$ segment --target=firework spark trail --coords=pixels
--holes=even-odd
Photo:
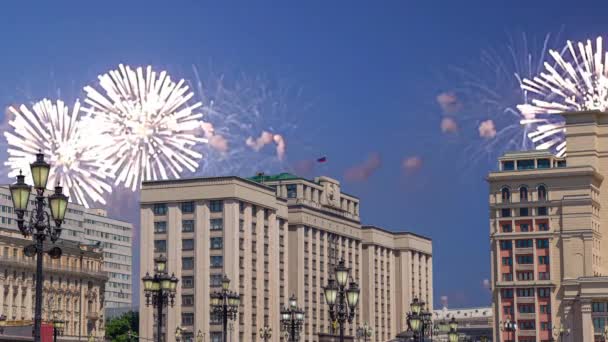
[[[71,113],[63,101],[57,100],[56,104],[47,99],[34,104],[31,111],[27,106],[22,105],[18,108],[11,107],[7,109],[15,116],[8,124],[14,128],[14,132],[4,132],[8,145],[8,159],[5,163],[11,170],[8,177],[14,177],[21,171],[25,173],[31,183],[31,177],[29,164],[35,159],[35,154],[41,151],[50,162],[51,169],[48,181],[50,185],[61,184],[69,193],[70,199],[88,207],[90,200],[104,204],[106,203],[103,197],[104,192],[111,192],[112,188],[108,183],[112,177],[112,173],[108,172],[102,156],[104,138],[96,134],[87,123],[87,118],[81,118],[80,105],[78,101],[73,105]]]
[[[524,117],[522,124],[533,125],[536,129],[528,134],[529,138],[536,144],[537,149],[554,149],[559,157],[566,154],[565,130],[564,120],[561,116],[552,114],[570,111],[597,110],[604,111],[608,109],[608,52],[604,52],[602,37],[597,37],[595,43],[595,48],[591,40],[575,43],[568,41],[565,50],[561,52],[553,50],[549,51],[554,63],[544,62],[545,72],[539,72],[537,76],[526,78],[521,82],[521,88],[529,94],[530,99],[517,106]]]
[[[449,115],[459,127],[458,131],[467,139],[466,153],[474,160],[468,160],[466,165],[473,165],[485,156],[492,162],[504,152],[512,149],[523,150],[534,148],[535,144],[530,136],[536,129],[536,123],[526,121],[525,115],[521,113],[517,106],[523,102],[527,102],[530,91],[521,87],[523,80],[537,75],[543,68],[551,47],[556,46],[556,39],[549,33],[539,40],[532,39],[523,33],[519,36],[509,35],[507,45],[498,49],[482,51],[479,61],[472,68],[452,68],[456,73],[458,86],[450,89],[457,97],[461,104],[461,108],[458,113]],[[496,132],[489,135],[481,134],[482,123],[494,123]],[[452,133],[444,129],[444,134]]]
[[[193,66],[194,80],[193,85],[204,105],[203,110],[205,122],[212,127],[215,135],[222,136],[228,147],[222,151],[210,145],[201,145],[202,152],[210,156],[201,163],[200,175],[220,175],[231,174],[245,176],[250,176],[258,172],[279,172],[290,168],[286,156],[286,139],[294,140],[298,120],[309,109],[310,104],[304,103],[301,89],[282,82],[271,82],[260,76],[253,77],[243,74],[233,78],[225,75],[209,72],[202,77],[197,67]],[[252,142],[265,131],[270,139],[266,143],[273,143],[274,149],[252,149]],[[247,141],[248,137],[252,139],[248,145]],[[298,146],[306,146],[304,142]],[[311,132],[311,137],[316,132]]]
[[[195,149],[196,145],[208,141],[200,135],[203,114],[199,111],[202,106],[201,102],[189,104],[194,95],[183,79],[176,83],[172,81],[166,71],[156,72],[149,66],[145,69],[139,67],[134,70],[121,64],[118,70],[113,70],[99,77],[100,90],[90,86],[83,88],[87,96],[85,103],[91,107],[87,109],[96,121],[101,131],[111,138],[106,150],[107,156],[111,161],[111,172],[118,174],[114,184],[122,182],[134,192],[143,180],[167,179],[171,176],[177,178],[187,169],[192,173],[196,170],[203,155]]]

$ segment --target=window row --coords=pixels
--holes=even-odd
[[[532,232],[534,231],[530,224],[526,223],[521,223],[523,224],[519,224],[519,228],[518,232]],[[513,232],[513,228],[511,224],[501,224],[501,232],[505,233],[509,233]],[[544,222],[540,223],[538,223],[538,231],[548,231],[549,229],[548,223]]]
[[[515,242],[515,248],[532,248],[534,245],[534,239],[516,239]],[[512,250],[513,246],[512,240],[500,240],[499,245],[501,250]],[[536,239],[536,245],[537,249],[542,249],[549,248],[550,244],[548,239]]]
[[[154,221],[154,234],[167,234],[167,221]],[[182,232],[186,233],[190,233],[195,231],[195,220],[182,220]],[[223,230],[223,219],[219,218],[209,219],[210,225],[210,230]]]
[[[549,215],[548,207],[537,207],[534,214],[532,208],[522,207],[515,209],[518,217],[541,216],[545,216]],[[513,209],[509,208],[504,208],[500,210],[500,217],[513,217]]]
[[[535,288],[517,288],[516,291],[518,297],[534,297],[535,293]],[[550,297],[551,292],[549,288],[538,288],[538,298],[546,298]],[[501,294],[502,298],[513,298],[514,293],[514,289],[502,289]]]
[[[547,188],[543,185],[539,185],[536,189],[537,196],[537,200],[542,201],[547,200]],[[529,197],[528,195],[529,191],[527,186],[521,186],[519,189],[519,202],[529,202]],[[501,190],[501,195],[502,203],[511,203],[511,191],[509,187],[503,187]]]
[[[154,215],[159,216],[163,216],[167,215],[168,207],[166,203],[155,203],[153,206],[153,211]],[[223,201],[219,200],[210,200],[209,203],[209,210],[212,212],[223,212]],[[194,202],[190,201],[188,202],[184,202],[180,203],[180,208],[183,213],[194,213],[195,206]]]

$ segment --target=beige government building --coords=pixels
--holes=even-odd
[[[562,114],[566,121],[567,156],[559,159],[548,152],[539,151],[507,153],[499,161],[499,170],[489,174],[490,196],[490,235],[491,239],[494,319],[494,335],[496,341],[542,342],[560,338],[558,332],[562,327],[565,333],[561,340],[567,342],[581,342],[604,341],[602,336],[608,319],[608,229],[608,182],[603,182],[608,170],[608,113],[589,111]],[[508,321],[517,323],[517,331],[506,331],[503,324]]]
[[[143,182],[141,196],[141,274],[153,270],[153,257],[162,254],[168,257],[168,271],[175,274],[180,280],[176,296],[177,305],[168,311],[163,325],[166,341],[175,341],[174,332],[178,326],[185,330],[186,341],[200,330],[210,342],[221,340],[221,325],[210,320],[209,293],[219,289],[223,273],[232,280],[229,288],[240,293],[242,299],[238,317],[229,333],[234,341],[258,341],[258,330],[266,324],[273,329],[272,342],[284,341],[280,329],[280,311],[291,294],[297,295],[298,306],[305,309],[305,321],[300,341],[319,341],[319,335],[332,333],[323,291],[333,267],[340,258],[344,258],[353,278],[361,287],[361,298],[354,323],[347,326],[347,335],[354,335],[356,328],[367,322],[375,331],[371,341],[388,341],[406,328],[405,315],[413,298],[417,297],[433,305],[432,248],[430,239],[409,232],[393,232],[377,227],[360,225],[360,203],[357,197],[342,192],[339,181],[326,177],[309,180],[285,173],[272,176],[259,175],[248,179],[236,177],[219,177]],[[140,295],[140,337],[155,338],[155,319],[153,309],[145,306],[145,295]]]

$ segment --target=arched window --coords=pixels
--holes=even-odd
[[[507,187],[503,187],[505,188],[502,188],[502,201],[503,203],[507,203],[510,202],[510,192],[508,188]]]
[[[538,195],[538,199],[539,201],[543,201],[547,199],[547,191],[545,186],[543,185],[539,185],[537,189]]]
[[[520,201],[523,202],[527,202],[528,200],[528,191],[527,187],[523,186],[521,187],[520,188]]]

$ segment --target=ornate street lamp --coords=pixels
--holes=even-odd
[[[303,325],[304,319],[305,314],[303,309],[297,307],[297,303],[296,299],[295,294],[291,294],[293,295],[289,298],[289,305],[281,310],[281,325],[282,329],[285,333],[287,339],[291,342],[297,342],[299,338],[299,335]]]
[[[173,307],[178,280],[175,275],[169,276],[166,269],[167,259],[161,255],[154,259],[155,265],[155,271],[153,277],[146,271],[146,275],[142,278],[146,300],[146,306],[151,306],[157,308],[157,341],[162,342],[162,323],[163,309],[165,306],[169,306]]]
[[[335,283],[334,279],[330,278],[327,285],[324,289],[326,303],[329,305],[330,320],[338,322],[340,334],[340,342],[344,342],[344,332],[346,322],[352,323],[355,313],[359,298],[360,291],[358,285],[353,281],[347,286],[348,280],[350,273],[350,268],[346,267],[343,257],[339,262],[334,271]]]
[[[510,334],[509,335],[513,334],[514,335],[517,330],[517,323],[512,321],[509,319],[508,318],[505,322],[501,321],[499,322],[501,331],[506,331]]]
[[[204,340],[205,334],[199,329],[196,337],[196,341],[199,342],[204,342]]]
[[[416,340],[424,340],[425,336],[429,333],[432,337],[433,330],[432,323],[432,313],[425,308],[425,303],[416,298],[415,297],[410,305],[410,311],[407,315],[407,321],[408,327],[412,332]]]
[[[223,328],[223,341],[226,342],[227,340],[228,320],[236,320],[239,306],[240,304],[240,295],[229,290],[230,280],[225,274],[222,283],[222,290],[211,293],[210,296],[211,314],[222,320]]]
[[[456,322],[455,317],[452,317],[450,321],[449,322],[449,327],[448,338],[449,342],[458,342],[459,338],[458,332],[457,331],[458,327],[458,323]]]
[[[555,327],[554,326],[552,330],[554,338],[559,338],[559,342],[563,341],[563,336],[568,336],[570,333],[570,328],[564,328],[563,322],[560,322],[560,324],[559,328]]]
[[[177,326],[175,332],[175,338],[176,342],[181,342],[181,340],[183,333],[183,329],[179,326]]]
[[[259,329],[260,338],[264,340],[265,342],[269,340],[271,338],[272,334],[272,328],[266,325],[264,327]]]
[[[363,341],[366,342],[369,340],[367,339],[371,337],[373,333],[373,330],[366,322],[363,327],[361,327],[357,328],[356,334],[358,339],[364,338],[363,339]]]
[[[20,173],[17,177],[17,182],[9,186],[14,209],[17,216],[17,224],[20,231],[26,238],[31,235],[35,243],[29,250],[36,255],[36,282],[34,328],[34,342],[41,342],[42,306],[43,262],[44,241],[49,238],[54,244],[61,235],[61,225],[64,219],[69,198],[63,194],[61,186],[55,186],[55,193],[45,198],[44,195],[50,170],[50,165],[44,161],[44,154],[38,152],[35,162],[30,165],[33,182],[36,193],[34,209],[29,212],[30,216],[27,225],[25,218],[30,200],[31,186],[25,183],[25,176]],[[57,258],[61,256],[61,251],[57,246],[51,258]],[[51,216],[45,209],[46,205],[50,206]],[[53,228],[50,223],[51,217],[55,224]]]
[[[55,318],[52,323],[53,323],[53,341],[56,342],[57,342],[57,336],[63,334],[63,331],[65,323],[64,321],[58,318]]]

